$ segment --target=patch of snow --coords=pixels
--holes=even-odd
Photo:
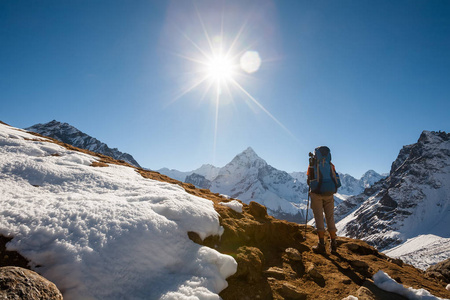
[[[224,206],[226,206],[230,208],[239,213],[242,213],[243,209],[243,204],[237,201],[237,200],[233,200],[229,202],[221,202],[220,204]]]
[[[358,300],[358,298],[352,295],[350,295],[346,297],[341,300]]]
[[[389,275],[384,272],[380,270],[373,277],[374,282],[376,286],[386,291],[392,292],[398,294],[407,298],[411,300],[445,300],[445,299],[434,296],[431,293],[424,289],[416,289],[409,287],[407,288],[393,280]]]
[[[7,250],[16,250],[31,261],[32,268],[56,284],[66,299],[194,299],[221,299],[217,294],[227,286],[226,278],[236,272],[237,264],[232,257],[194,243],[187,237],[187,232],[194,231],[202,238],[212,235],[220,235],[223,231],[211,201],[188,194],[180,186],[143,178],[132,168],[112,164],[107,167],[97,168],[89,166],[96,158],[86,154],[68,150],[58,145],[43,141],[23,131],[0,124],[0,234],[14,238],[7,245]]]
[[[388,256],[401,259],[405,262],[423,270],[425,270],[430,266],[442,261],[450,257],[450,238],[445,238],[431,234],[425,234],[427,235],[422,235],[409,239],[400,245],[383,252]]]

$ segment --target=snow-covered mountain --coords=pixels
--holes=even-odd
[[[182,172],[165,168],[157,171],[163,174],[178,180],[193,184],[200,188],[206,188],[216,193],[225,194],[246,202],[255,201],[266,206],[270,214],[278,218],[304,223],[307,203],[307,195],[306,172],[294,172],[289,174],[283,171],[274,168],[256,154],[253,149],[250,147],[236,156],[229,164],[221,168],[210,165],[204,165],[199,169],[189,172]],[[341,174],[343,186],[339,190],[335,198],[336,205],[347,199],[350,195],[354,195],[364,190],[367,186],[383,177],[371,169],[358,180],[347,174]],[[312,219],[313,213],[308,212],[308,219]]]
[[[210,165],[205,165],[200,168],[187,174],[184,182],[191,183],[200,188],[205,188],[209,189],[213,192],[227,195],[233,198],[237,198],[246,203],[253,201],[257,202],[266,206],[269,214],[278,218],[298,222],[304,222],[307,202],[307,189],[306,182],[301,182],[283,171],[278,170],[267,164],[267,162],[260,158],[250,146],[244,151],[236,156],[231,162],[221,168],[214,167]],[[184,174],[175,170],[162,169],[158,171],[166,175],[177,175],[181,177]]]
[[[304,222],[304,217],[308,189],[306,183],[299,182],[287,173],[276,169],[269,165],[255,153],[253,149],[249,147],[244,151],[236,156],[230,163],[221,168],[216,178],[211,181],[211,191],[228,195],[246,202],[255,201],[266,206],[270,214],[281,219],[294,220],[298,222]]]
[[[56,284],[66,299],[219,299],[218,293],[227,286],[226,278],[236,272],[237,265],[234,259],[215,250],[192,242],[186,233],[194,231],[202,240],[211,235],[221,235],[223,231],[212,201],[188,194],[182,186],[145,178],[132,167],[110,164],[95,168],[98,157],[67,149],[45,138],[39,138],[27,132],[0,123],[0,234],[13,239],[6,245],[8,249],[16,251],[29,260],[31,268]]]
[[[121,152],[116,148],[109,148],[107,144],[103,143],[95,138],[84,133],[67,123],[62,123],[55,120],[44,124],[37,124],[27,128],[26,130],[38,133],[45,136],[51,137],[70,145],[106,155],[118,160],[122,160],[137,167],[141,167],[138,163],[130,154]]]
[[[186,172],[179,171],[175,169],[173,169],[163,168],[156,171],[160,173],[168,176],[172,178],[180,181],[185,182],[187,176],[189,176],[195,173],[204,177],[208,180],[210,181],[214,179],[218,175],[220,168],[214,166],[210,164],[204,164],[199,168],[195,170]]]
[[[372,170],[370,170],[363,174],[363,175],[359,180],[350,175],[339,172],[341,182],[342,186],[338,190],[339,195],[343,197],[344,199],[352,195],[356,195],[361,193],[367,188],[371,186],[376,182],[386,177],[388,175],[381,175],[376,172]],[[289,175],[301,182],[306,182],[306,172],[294,172]]]
[[[336,219],[340,220],[337,225],[340,234],[350,237],[362,239],[382,250],[386,250],[395,247],[397,255],[408,261],[408,257],[418,256],[424,249],[432,244],[434,249],[442,249],[430,259],[437,262],[450,256],[450,134],[443,132],[437,132],[423,131],[417,143],[405,146],[401,150],[397,158],[393,163],[388,177],[376,183],[361,194],[350,198],[336,207]]]

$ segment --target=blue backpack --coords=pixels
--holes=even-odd
[[[308,184],[310,187],[310,192],[318,194],[329,195],[333,195],[341,185],[339,176],[335,170],[334,166],[331,162],[331,153],[329,148],[325,146],[321,146],[314,150],[314,155],[310,154],[310,164],[308,172]]]

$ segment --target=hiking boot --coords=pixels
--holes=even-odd
[[[331,239],[330,245],[330,249],[332,253],[336,253],[337,251],[337,243],[335,239]]]
[[[313,252],[318,254],[322,254],[326,253],[325,244],[324,242],[319,242],[317,246],[312,247]]]

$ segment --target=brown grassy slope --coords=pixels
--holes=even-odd
[[[445,290],[446,283],[427,276],[424,272],[409,265],[404,265],[400,261],[391,259],[362,241],[346,238],[338,238],[339,247],[337,254],[317,255],[310,248],[318,241],[312,227],[307,228],[306,241],[303,241],[304,226],[276,219],[267,215],[266,208],[254,202],[244,206],[242,215],[220,204],[228,200],[206,189],[197,189],[191,184],[183,183],[156,172],[141,169],[103,155],[68,145],[51,138],[45,138],[68,149],[85,153],[98,157],[100,161],[92,165],[104,167],[110,164],[124,165],[133,168],[146,178],[180,185],[190,194],[211,200],[220,216],[220,222],[225,230],[221,237],[210,237],[203,241],[194,233],[187,233],[194,242],[214,248],[220,252],[233,256],[238,263],[238,272],[228,279],[229,286],[220,295],[224,300],[257,299],[341,299],[353,294],[361,299],[404,299],[400,296],[379,290],[370,279],[379,270],[383,270],[399,282],[409,287],[426,289],[436,296],[450,299],[450,291]],[[43,138],[38,134],[32,133],[38,138]]]

